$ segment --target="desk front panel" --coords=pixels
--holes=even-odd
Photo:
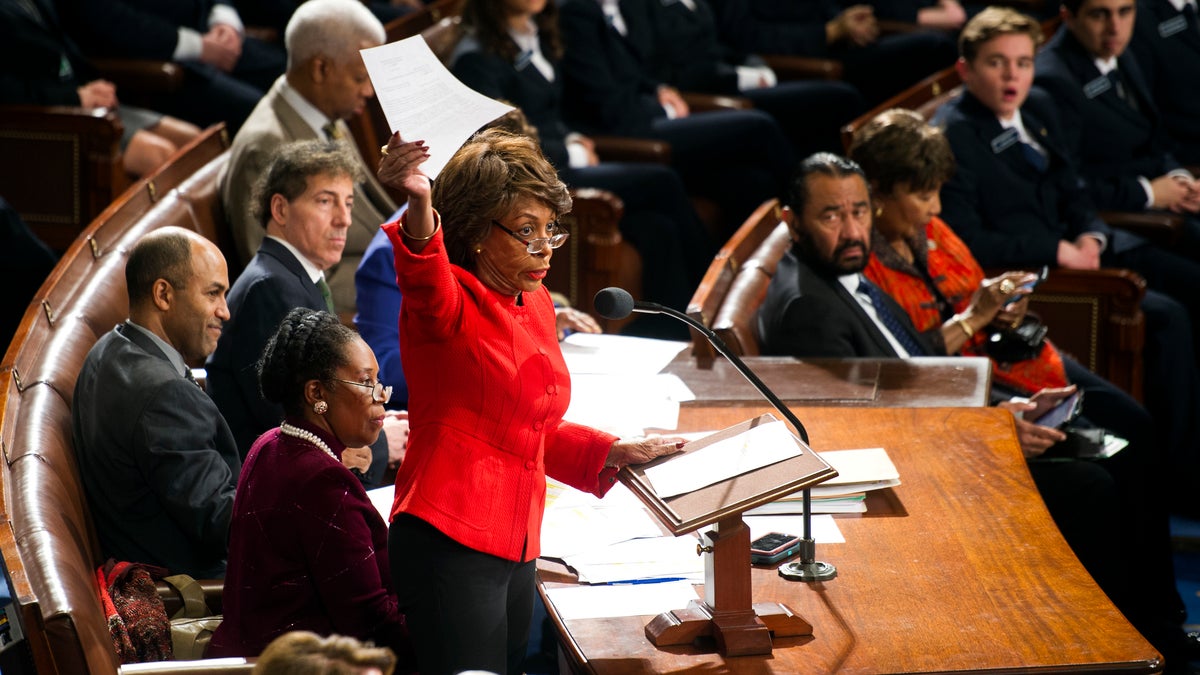
[[[755,602],[782,601],[815,627],[812,637],[776,639],[773,655],[723,658],[711,650],[688,646],[657,649],[644,637],[643,628],[652,616],[558,622],[568,657],[579,671],[595,673],[893,673],[989,671],[1001,672],[1156,672],[1160,657],[1111,604],[1066,545],[1045,508],[1024,464],[1009,413],[992,408],[958,409],[814,408],[796,410],[817,450],[884,446],[899,470],[903,484],[874,499],[880,506],[863,515],[837,517],[847,543],[818,546],[818,559],[838,566],[837,579],[808,585],[781,579],[774,567],[751,570]],[[766,410],[696,406],[682,411],[681,430],[719,429]],[[543,585],[572,582],[571,576],[546,569],[540,573]]]
[[[749,368],[786,403],[793,405],[816,406],[976,407],[988,405],[991,365],[987,359],[975,357],[931,357],[912,359],[804,359],[765,356],[744,358]],[[764,399],[741,374],[726,361],[718,359],[710,370],[699,368],[694,358],[684,352],[663,370],[679,376],[696,395],[696,405],[761,405]]]

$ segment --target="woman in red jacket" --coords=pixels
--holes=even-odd
[[[383,226],[393,244],[398,285],[404,297],[399,318],[402,365],[409,385],[410,436],[407,454],[398,472],[389,538],[393,575],[415,646],[420,672],[427,675],[474,670],[521,673],[534,599],[534,561],[539,555],[546,475],[601,497],[614,483],[617,467],[676,451],[675,439],[621,441],[609,434],[562,420],[570,399],[570,381],[557,340],[553,303],[543,284],[554,251],[567,237],[557,220],[572,208],[569,193],[533,139],[490,129],[470,139],[447,164],[432,187],[418,167],[428,155],[422,141],[406,142],[393,135],[380,168],[380,178],[410,195],[406,214]]]

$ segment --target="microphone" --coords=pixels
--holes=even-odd
[[[800,421],[767,385],[709,328],[685,313],[656,303],[637,301],[626,290],[616,287],[607,287],[597,292],[594,298],[594,308],[602,317],[613,320],[624,319],[634,312],[649,314],[665,314],[683,322],[701,333],[715,349],[739,371],[750,383],[796,430],[803,441],[807,444],[809,439],[806,429]],[[803,491],[803,536],[801,540],[800,561],[784,564],[779,569],[780,575],[788,579],[811,582],[828,580],[836,577],[836,569],[833,565],[815,560],[815,541],[812,537],[811,516],[811,490],[807,487]]]

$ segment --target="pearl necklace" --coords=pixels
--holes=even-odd
[[[337,457],[323,440],[314,433],[304,429],[299,428],[285,422],[280,425],[281,433],[310,443],[332,458],[337,462]]]

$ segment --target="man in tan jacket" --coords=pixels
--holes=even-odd
[[[330,139],[347,144],[361,161],[345,120],[363,111],[366,101],[374,92],[358,50],[380,45],[386,40],[383,25],[358,0],[311,0],[301,5],[291,18],[284,36],[289,59],[287,71],[261,100],[234,138],[230,161],[221,179],[221,195],[225,212],[230,221],[240,263],[245,266],[258,249],[265,233],[262,224],[250,216],[250,203],[254,186],[281,146],[295,140]],[[326,272],[337,312],[344,316],[356,311],[354,273],[377,228],[396,210],[396,205],[374,177],[374,168],[363,161],[365,178],[355,185],[352,220],[341,262]]]

